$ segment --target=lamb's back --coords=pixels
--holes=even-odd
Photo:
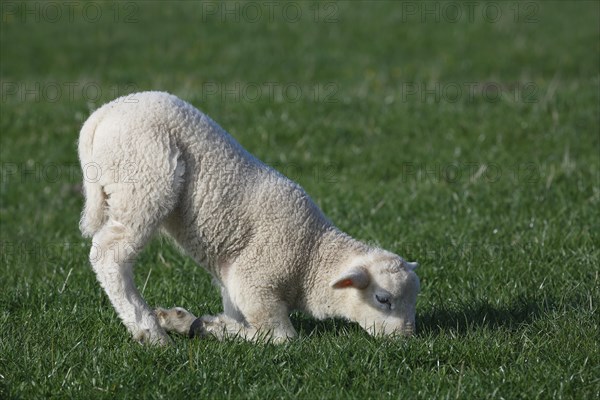
[[[173,170],[172,164],[176,162],[182,170],[182,184],[177,208],[166,222],[169,232],[199,261],[203,262],[212,272],[217,272],[219,260],[231,260],[244,251],[249,258],[263,258],[263,266],[270,261],[293,269],[309,261],[306,257],[317,236],[330,225],[320,210],[300,186],[264,164],[248,152],[214,121],[190,104],[172,95],[162,92],[142,92],[119,98],[97,110],[104,115],[98,130],[101,136],[95,140],[97,147],[105,147],[107,154],[119,148],[123,155],[137,161],[143,158],[143,164],[148,165],[160,159],[160,154],[169,153],[164,170]],[[151,185],[153,177],[142,175]]]

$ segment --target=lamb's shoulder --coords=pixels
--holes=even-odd
[[[252,226],[252,235],[235,266],[245,270],[244,274],[250,276],[258,283],[272,287],[285,293],[286,300],[291,304],[295,304],[301,284],[316,263],[316,248],[324,232],[331,228],[331,224],[304,190],[296,183],[273,171],[269,171],[257,187],[251,201],[246,202],[246,219]]]

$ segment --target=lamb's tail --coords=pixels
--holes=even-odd
[[[85,198],[85,204],[82,213],[79,225],[80,230],[84,237],[92,237],[95,233],[99,231],[106,221],[106,196],[100,183],[99,182],[102,172],[99,165],[93,161],[92,151],[94,138],[97,127],[106,111],[101,108],[93,113],[84,124],[81,130],[78,145],[78,151],[83,174],[83,190]]]

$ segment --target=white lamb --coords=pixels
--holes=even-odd
[[[341,317],[358,323],[371,334],[408,335],[414,333],[416,297],[419,291],[419,279],[413,270],[418,266],[390,252],[361,243],[337,229],[323,214],[301,187],[252,156],[212,120],[189,104],[170,94],[159,92],[144,92],[116,99],[94,112],[81,129],[78,151],[84,174],[85,205],[80,225],[83,235],[94,238],[90,259],[97,277],[121,319],[136,340],[159,344],[171,343],[164,328],[184,333],[191,328],[221,338],[230,333],[252,341],[260,337],[279,342],[298,336],[288,317],[291,310],[301,310],[317,318]],[[209,271],[221,289],[224,313],[215,317],[207,316],[197,320],[183,309],[152,311],[135,286],[132,271],[135,257],[160,226],[188,253]]]

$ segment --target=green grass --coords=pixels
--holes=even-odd
[[[103,12],[97,23],[81,14],[88,3],[74,2],[72,20],[64,7],[60,19],[41,2],[3,2],[1,23],[0,200],[0,398],[277,398],[597,398],[600,391],[599,325],[600,153],[598,2],[546,3],[478,3],[472,22],[462,8],[462,16],[455,24],[446,3],[437,3],[441,18],[410,13],[406,6],[425,7],[415,2],[294,3],[303,13],[296,23],[282,17],[280,5],[271,19],[265,6],[258,22],[247,8],[227,17],[215,2],[166,5],[155,2],[93,3]],[[336,224],[354,236],[419,261],[422,292],[417,303],[418,335],[408,340],[374,339],[346,321],[318,322],[300,314],[293,317],[301,338],[284,346],[176,338],[174,348],[160,349],[139,346],[129,338],[95,279],[87,259],[90,243],[80,237],[77,226],[82,203],[76,145],[79,128],[91,111],[117,95],[145,89],[163,89],[183,97],[213,117],[255,155],[299,181]],[[220,312],[220,300],[206,273],[159,237],[140,255],[135,277],[150,305],[184,306],[199,314]],[[490,23],[479,12],[491,4],[500,6],[503,16]]]

